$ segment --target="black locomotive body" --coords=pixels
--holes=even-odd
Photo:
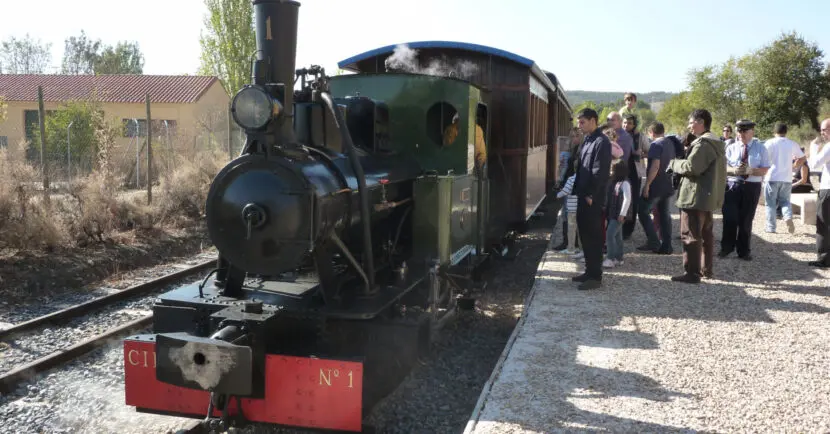
[[[235,420],[360,432],[363,418],[372,405],[393,389],[417,359],[425,353],[435,330],[455,313],[460,294],[475,286],[473,276],[491,256],[505,253],[499,244],[508,227],[488,225],[489,191],[488,167],[478,131],[489,129],[487,92],[474,84],[458,79],[399,73],[343,79],[337,83],[318,67],[294,69],[299,3],[288,0],[253,0],[258,52],[252,68],[252,82],[235,95],[232,105],[233,118],[247,133],[243,153],[225,166],[214,178],[206,203],[207,228],[219,254],[216,268],[201,281],[160,295],[153,306],[153,333],[126,338],[124,345],[126,403],[140,411],[201,418],[224,424]]]

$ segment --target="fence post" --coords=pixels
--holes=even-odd
[[[228,150],[229,158],[233,161],[232,132],[232,122],[231,109],[231,105],[229,102],[227,113],[227,130]]]
[[[43,91],[42,86],[38,86],[38,104],[39,120],[40,142],[40,153],[41,163],[42,179],[44,191],[44,197],[46,205],[48,206],[50,201],[49,186],[49,180],[47,166],[47,160],[45,157],[45,115]]]
[[[152,133],[151,110],[149,93],[146,93],[145,97],[146,101],[147,134],[147,144],[146,142],[147,150],[147,195],[148,205],[150,205],[152,201],[152,181],[151,177],[152,173],[152,152],[151,141]]]

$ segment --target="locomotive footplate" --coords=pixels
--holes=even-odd
[[[207,281],[200,297],[199,282],[185,285],[159,295],[154,310],[176,309],[177,315],[156,315],[157,319],[174,322],[176,326],[167,327],[156,323],[156,330],[187,330],[182,324],[192,324],[191,317],[197,313],[187,308],[196,308],[213,312],[223,309],[229,305],[242,304],[246,300],[256,300],[266,305],[279,306],[286,311],[295,312],[306,312],[333,319],[364,320],[374,318],[427,279],[428,271],[427,266],[418,266],[413,264],[405,275],[392,279],[372,296],[359,296],[346,298],[345,301],[322,305],[315,301],[314,296],[317,286],[313,280],[299,280],[288,282],[272,280],[243,285],[244,298],[225,297],[220,294],[221,289],[216,287],[212,278]]]

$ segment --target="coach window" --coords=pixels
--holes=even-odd
[[[426,116],[427,137],[440,146],[447,146],[456,143],[460,128],[460,121],[457,110],[450,104],[446,102],[437,102],[428,109]]]

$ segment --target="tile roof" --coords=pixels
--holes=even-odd
[[[101,102],[132,103],[145,103],[145,93],[149,92],[151,103],[195,103],[210,86],[219,79],[212,76],[127,75],[62,75],[0,74],[0,95],[8,101],[37,101],[38,94],[37,90],[38,86],[43,86],[44,100],[54,102],[86,98],[96,91]]]

